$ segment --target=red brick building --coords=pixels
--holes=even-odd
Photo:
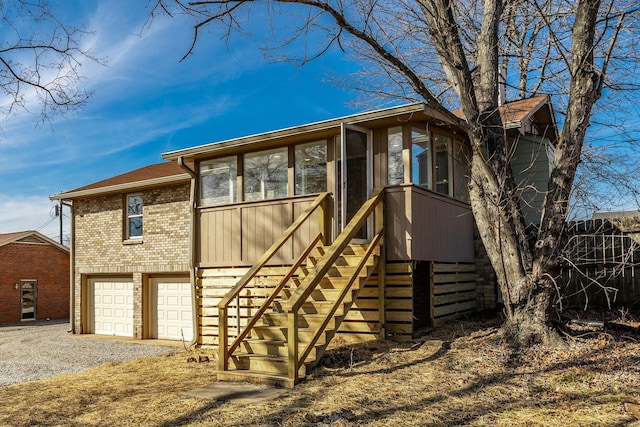
[[[69,318],[69,291],[70,271],[69,264],[70,260],[69,249],[62,245],[35,231],[26,231],[0,235],[0,324],[34,320]]]

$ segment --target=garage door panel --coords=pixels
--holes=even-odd
[[[193,337],[192,290],[188,278],[156,278],[151,281],[151,309],[152,313],[151,326],[151,338],[178,340],[184,339],[189,342]]]
[[[91,302],[90,306],[93,329],[91,332],[97,334],[133,337],[133,284],[130,279],[108,278],[101,278],[89,280]]]

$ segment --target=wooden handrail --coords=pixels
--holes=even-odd
[[[333,315],[325,318],[320,328],[316,330],[312,339],[303,352],[302,357],[299,358],[298,311],[323,278],[369,217],[378,207],[384,196],[384,188],[376,188],[373,192],[371,197],[363,204],[333,243],[314,269],[292,294],[288,301],[283,304],[283,311],[287,313],[288,376],[289,380],[296,382],[298,378],[299,369],[310,352]],[[371,254],[375,246],[382,236],[383,232],[383,222],[381,212],[376,221],[377,234],[371,243],[363,259],[368,258]],[[341,302],[353,283],[355,277],[351,277],[338,299]],[[334,314],[339,303],[335,303],[331,309]],[[366,261],[361,260],[357,275]]]
[[[218,308],[225,308],[249,282],[257,273],[277,252],[301,225],[306,221],[316,208],[317,208],[329,197],[330,193],[321,193],[314,201],[283,233],[263,254],[260,258],[238,282],[233,288],[228,291],[218,304]]]
[[[218,327],[219,369],[224,371],[228,369],[229,350],[228,347],[228,306],[233,299],[237,296],[277,252],[293,234],[311,215],[317,208],[322,206],[329,197],[331,193],[321,193],[314,201],[283,233],[263,254],[260,258],[238,282],[233,288],[228,291],[218,304]],[[321,225],[325,224],[324,217],[321,222]]]
[[[350,277],[335,302],[325,316],[321,326],[316,331],[313,337],[306,345],[296,364],[298,369],[302,365],[310,353],[333,317],[339,306],[342,302],[358,276],[375,249],[376,246],[382,238],[384,231],[382,227],[371,241],[367,250]]]
[[[235,339],[228,349],[228,356],[232,355],[262,315],[273,302],[282,290],[287,282],[292,278],[296,270],[300,267],[302,263],[321,240],[323,237],[322,233],[318,233],[291,267],[286,274],[274,289],[266,300],[245,326],[240,334]]]
[[[320,260],[319,264],[315,268],[314,273],[307,276],[300,286],[283,306],[283,311],[293,311],[297,312],[325,275],[346,247],[355,236],[382,198],[384,193],[384,188],[378,188],[373,191],[372,196],[363,204],[339,236],[335,240],[324,256]]]

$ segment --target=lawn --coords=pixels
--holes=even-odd
[[[632,331],[573,330],[566,347],[555,349],[534,348],[525,352],[515,351],[499,341],[496,334],[499,318],[461,320],[404,344],[389,342],[352,343],[341,342],[326,354],[319,367],[294,390],[287,390],[280,399],[266,403],[219,402],[187,397],[185,392],[216,381],[216,363],[187,361],[205,354],[213,360],[213,350],[182,351],[174,355],[151,357],[123,363],[104,365],[78,373],[27,383],[0,387],[0,426],[296,426],[307,425],[428,426],[488,425],[509,426],[607,426],[640,425],[633,413],[640,401],[640,336]]]

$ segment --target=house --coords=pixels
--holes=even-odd
[[[510,144],[510,163],[514,174],[518,179],[518,186],[521,192],[521,207],[527,224],[539,224],[541,213],[553,164],[555,147],[558,140],[558,133],[549,95],[541,95],[535,97],[505,104],[500,107],[500,113]]]
[[[36,231],[24,231],[5,234],[0,234],[0,324],[27,321],[51,319],[63,319],[69,317],[69,249]]]
[[[239,379],[246,377],[292,387],[319,358],[331,339],[339,333],[363,340],[378,339],[410,340],[422,328],[435,326],[482,307],[485,300],[495,300],[494,285],[485,281],[481,300],[476,280],[477,244],[467,190],[469,150],[465,135],[449,120],[420,102],[178,150],[162,155],[168,161],[51,197],[72,202],[73,222],[74,328],[77,333],[121,334],[138,338],[193,338],[194,344],[219,346],[220,378]],[[513,132],[524,135],[537,132],[536,121],[540,114],[514,116]],[[161,336],[163,316],[193,321],[173,325],[175,333]],[[172,311],[164,308],[164,296],[185,302]],[[176,295],[166,293],[163,283],[175,287],[183,283]]]
[[[191,341],[193,334],[193,310],[189,255],[190,217],[189,201],[190,177],[175,163],[165,162],[152,165],[54,196],[71,203],[71,241],[73,284],[71,291],[72,328],[74,332],[132,337],[138,339],[153,338]]]

